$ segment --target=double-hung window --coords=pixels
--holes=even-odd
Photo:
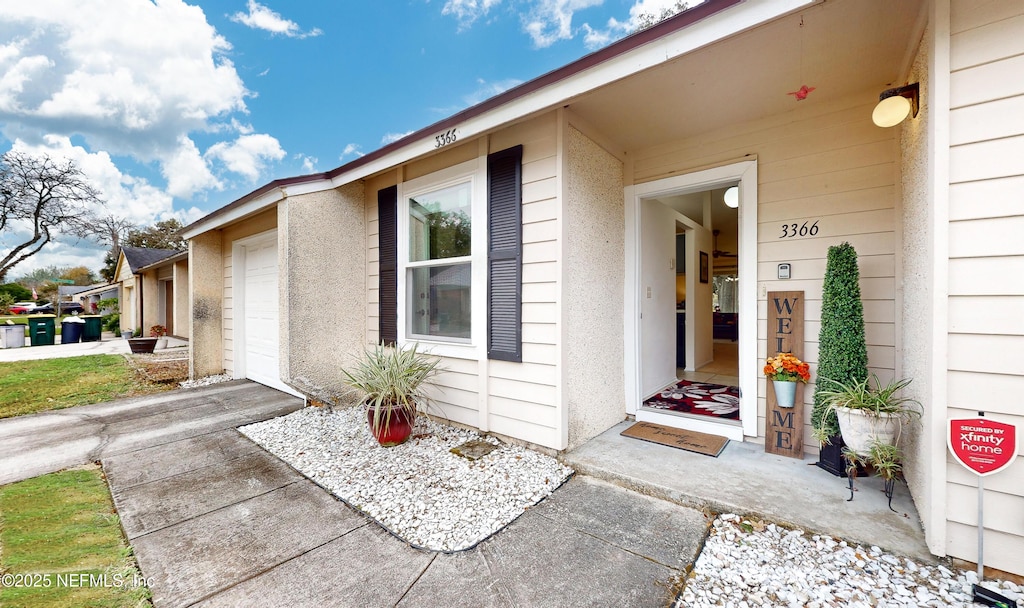
[[[510,361],[522,360],[521,304],[522,227],[521,216],[522,184],[522,146],[517,146],[378,190],[379,246],[379,337],[386,345],[409,340],[432,342],[434,354],[473,358],[483,356]]]
[[[472,284],[473,180],[467,180],[407,196],[408,221],[407,306],[407,333],[409,338],[432,339],[447,341],[467,342],[471,341],[472,317]]]
[[[399,221],[398,232],[399,298],[402,320],[400,331],[403,340],[427,341],[439,344],[432,350],[455,355],[476,356],[465,350],[469,346],[477,347],[483,334],[477,333],[486,316],[482,298],[486,295],[486,210],[484,185],[486,170],[478,159],[400,183],[397,213]]]

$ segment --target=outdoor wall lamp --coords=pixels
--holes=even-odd
[[[916,118],[919,108],[919,83],[914,83],[905,86],[889,89],[879,94],[879,102],[873,110],[872,117],[873,123],[880,127],[892,127],[898,125],[910,115]]]

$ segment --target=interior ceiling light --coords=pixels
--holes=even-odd
[[[919,82],[904,86],[886,90],[879,95],[879,102],[873,110],[872,117],[874,124],[880,127],[892,127],[898,125],[909,116],[917,117],[919,107]]]
[[[726,206],[733,209],[737,208],[739,203],[738,196],[738,186],[733,186],[726,190],[723,196],[724,202]]]

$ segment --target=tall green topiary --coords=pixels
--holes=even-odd
[[[825,405],[821,393],[831,388],[826,379],[847,383],[864,381],[868,374],[864,320],[856,250],[847,242],[829,248],[823,288],[817,376],[812,421],[815,437],[823,441],[840,433],[835,413]]]

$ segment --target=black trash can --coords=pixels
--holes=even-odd
[[[76,321],[66,320],[62,322],[61,344],[79,343],[81,340],[85,323],[81,321]]]
[[[102,336],[102,317],[98,315],[88,315],[78,317],[84,320],[84,326],[81,338],[82,342],[100,341]]]
[[[32,346],[45,345],[53,345],[55,342],[55,315],[31,315],[28,319],[31,343]]]

